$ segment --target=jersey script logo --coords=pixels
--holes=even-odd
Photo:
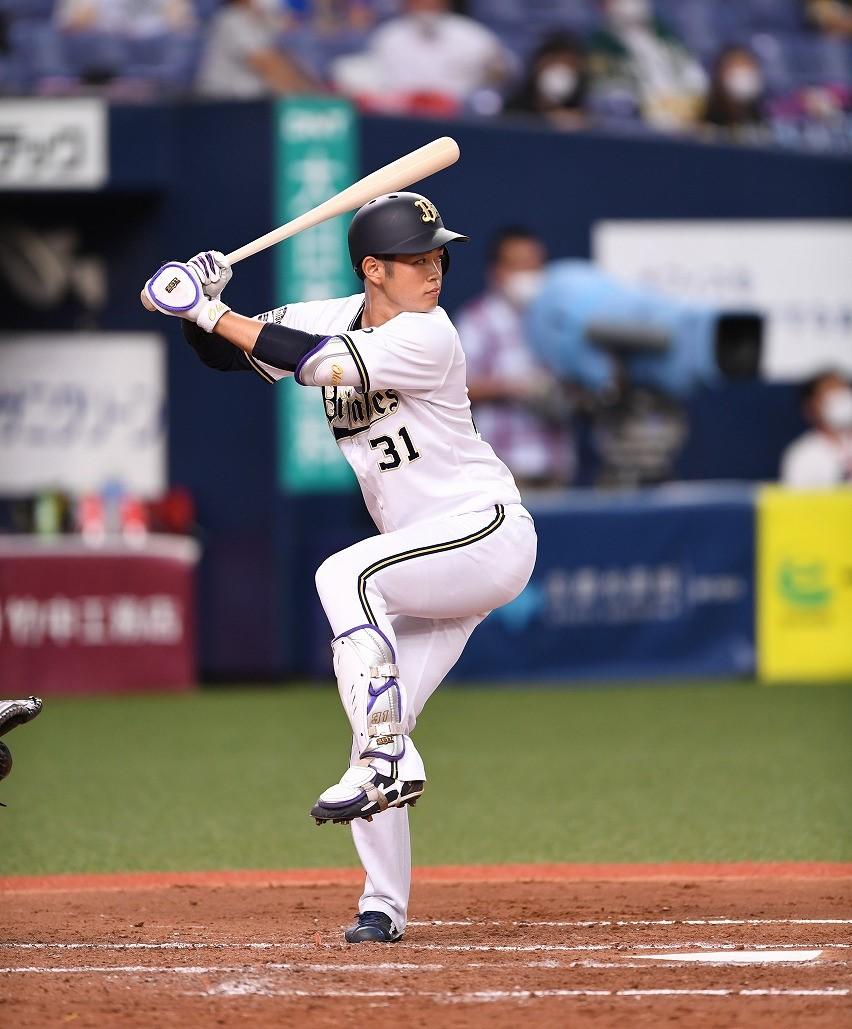
[[[339,388],[323,387],[323,398],[325,414],[336,440],[351,437],[369,429],[372,424],[395,413],[401,405],[401,399],[397,390],[387,389],[372,391],[367,395],[353,387],[345,387]]]
[[[414,201],[414,204],[422,211],[421,219],[423,222],[430,223],[435,222],[439,216],[436,208],[431,202],[423,198]]]

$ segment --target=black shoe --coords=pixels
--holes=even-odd
[[[310,811],[318,824],[330,822],[346,824],[357,818],[372,820],[373,816],[391,807],[413,806],[424,791],[424,780],[406,781],[383,775],[374,766],[351,766],[339,782],[324,792]]]
[[[390,917],[383,912],[367,911],[358,915],[356,922],[345,931],[344,936],[347,943],[353,944],[369,942],[378,943],[391,943],[398,942],[402,937],[402,933],[397,930]]]

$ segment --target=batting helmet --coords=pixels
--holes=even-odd
[[[355,273],[363,280],[362,261],[368,256],[424,253],[453,241],[468,241],[467,236],[446,229],[435,206],[424,196],[410,192],[401,192],[382,196],[368,202],[356,212],[349,229],[348,240],[350,256]],[[442,256],[442,266],[445,274],[449,266],[449,257],[445,246]]]

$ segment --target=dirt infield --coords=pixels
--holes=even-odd
[[[412,1027],[621,1026],[839,1026],[852,1021],[852,866],[727,866],[532,866],[510,869],[424,869],[418,874],[412,900],[412,922],[399,945],[350,947],[342,943],[341,928],[351,917],[357,892],[354,872],[234,873],[0,880],[3,934],[0,946],[0,1025],[14,1027],[83,1026],[355,1026],[376,1018]]]

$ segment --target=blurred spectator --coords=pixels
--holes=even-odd
[[[373,100],[372,106],[394,109],[428,109],[450,111],[470,99],[480,90],[490,90],[493,97],[492,112],[500,107],[496,91],[504,83],[513,67],[513,61],[495,34],[477,21],[451,11],[449,0],[404,0],[404,13],[383,23],[371,35],[365,53],[344,58],[335,63],[334,80],[343,91]]]
[[[569,32],[555,32],[545,38],[531,57],[524,79],[519,89],[507,101],[503,109],[508,113],[524,113],[537,115],[562,128],[582,127],[586,122],[586,115],[583,107],[588,89],[587,53],[580,39]]]
[[[822,30],[827,33],[844,37],[852,37],[852,0],[805,0],[806,13],[810,21]]]
[[[746,47],[732,46],[722,50],[716,59],[703,116],[704,123],[729,131],[734,135],[745,134],[766,124],[764,109],[765,85],[761,67],[755,56]]]
[[[279,0],[227,0],[211,21],[196,83],[197,91],[202,95],[220,98],[251,99],[277,93],[295,93],[319,90],[319,84],[278,48],[278,37],[283,24]]]
[[[575,459],[568,401],[559,382],[535,361],[525,339],[524,310],[535,293],[546,259],[545,245],[530,231],[521,227],[507,227],[497,233],[489,247],[487,292],[465,305],[456,320],[467,362],[468,390],[476,425],[522,486],[566,485],[573,476]]]
[[[651,0],[600,0],[606,23],[604,27],[593,35],[591,42],[595,97],[603,113],[630,113],[622,110],[630,104],[648,124],[664,130],[684,129],[697,121],[707,86],[707,77],[701,65],[663,23],[656,18]]]
[[[781,460],[781,480],[785,485],[796,488],[813,488],[828,487],[852,482],[852,387],[839,372],[830,371],[816,376],[803,386],[803,413],[813,427],[787,447]]]
[[[54,12],[54,22],[61,31],[69,33],[103,33],[138,38],[158,35],[170,32],[187,32],[196,26],[195,12],[191,0],[58,0]]]

